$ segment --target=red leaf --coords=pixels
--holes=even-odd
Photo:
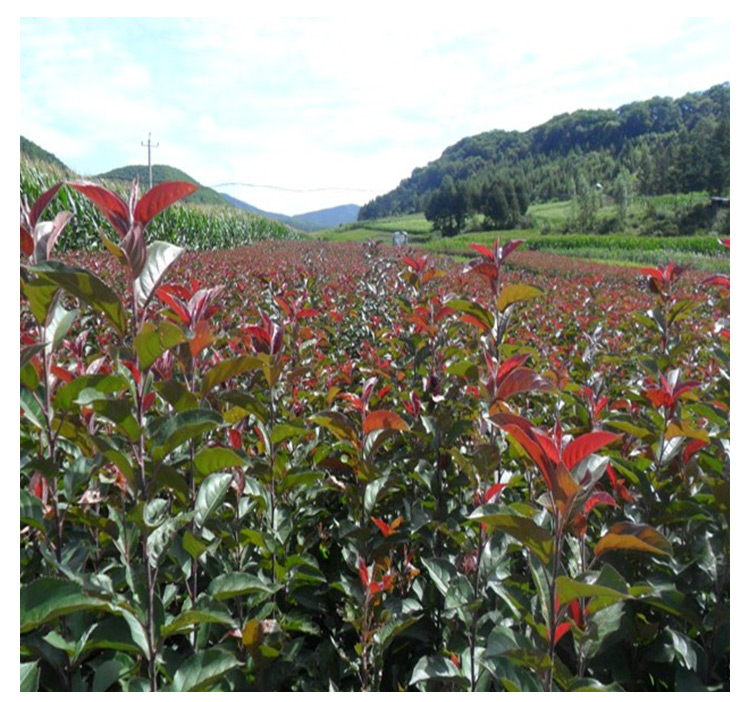
[[[373,522],[379,529],[383,535],[386,539],[390,534],[389,525],[382,520],[378,518],[372,517],[371,519]]]
[[[496,483],[486,490],[484,497],[484,503],[488,503],[496,494],[500,493],[507,483]]]
[[[152,405],[155,399],[155,393],[151,392],[144,396],[143,403],[143,413],[147,412]]]
[[[473,243],[469,245],[469,246],[480,253],[483,256],[491,261],[494,261],[494,256],[492,252],[486,247],[480,244]]]
[[[29,212],[28,217],[31,228],[35,227],[39,218],[58,191],[62,184],[63,183],[57,183],[42,194],[33,204]]]
[[[503,245],[502,250],[500,256],[500,261],[502,261],[511,253],[522,244],[523,244],[525,240],[512,240],[507,242]]]
[[[127,204],[118,196],[102,186],[86,182],[74,182],[69,185],[87,197],[94,203],[96,207],[102,211],[118,232],[122,238],[127,234],[129,227],[129,212]]]
[[[688,444],[683,451],[682,458],[683,462],[686,463],[688,462],[690,458],[707,445],[706,441],[699,439],[692,439]]]
[[[550,382],[534,371],[528,368],[517,368],[502,380],[496,391],[496,397],[504,399],[520,393],[533,391],[548,392],[552,391],[553,387]]]
[[[242,449],[242,437],[240,432],[236,429],[229,429],[228,432],[230,445],[235,449]]]
[[[363,430],[366,435],[373,431],[379,429],[390,429],[400,431],[409,431],[409,426],[399,415],[392,411],[388,410],[376,410],[367,415],[363,424]]]
[[[568,622],[563,622],[565,623],[558,624],[555,630],[555,646],[562,637],[570,630],[572,625]],[[549,630],[547,628],[547,638],[550,638]]]
[[[621,438],[624,434],[615,434],[610,432],[600,431],[596,431],[579,437],[569,443],[563,452],[563,461],[566,467],[571,470],[582,460],[599,449]]]
[[[608,493],[601,491],[596,491],[592,495],[585,504],[583,512],[587,514],[595,507],[603,504],[615,507],[617,506],[617,504],[612,496]]]
[[[22,224],[20,227],[20,249],[22,253],[26,256],[32,256],[34,249],[34,242],[32,236],[27,229],[26,230]]]
[[[51,373],[64,382],[68,383],[73,380],[73,375],[68,370],[63,368],[56,365],[53,365],[51,368]]]
[[[370,578],[368,570],[364,560],[360,558],[358,562],[359,573],[361,581],[364,588],[367,588],[370,582]]]
[[[213,337],[207,321],[200,321],[196,326],[194,332],[194,336],[189,342],[189,348],[194,359],[213,341]]]
[[[141,222],[145,228],[147,223],[163,210],[175,202],[197,191],[199,186],[182,181],[172,181],[157,185],[147,192],[139,201],[135,209],[135,220]]]

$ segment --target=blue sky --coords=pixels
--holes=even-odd
[[[241,18],[20,18],[20,133],[65,161],[80,174],[93,175],[122,165],[147,162],[144,143],[150,131],[157,146],[152,161],[179,167],[204,184],[248,183],[218,188],[265,210],[294,214],[346,203],[361,204],[390,189],[459,139],[491,129],[526,130],[558,114],[582,108],[611,108],[657,95],[676,97],[730,80],[730,20],[650,16],[629,10],[628,17],[618,17],[612,5],[604,12],[569,12],[540,23],[531,11],[525,18],[497,12],[479,18],[476,13],[395,16],[391,13],[314,18],[301,16]]]

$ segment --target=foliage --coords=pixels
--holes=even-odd
[[[53,255],[74,221],[63,215],[45,223],[65,189],[56,186],[22,211],[20,426],[21,690],[320,691],[351,690],[666,690],[729,689],[729,278],[717,275],[702,278],[673,264],[637,271],[571,263],[568,275],[535,275],[513,265],[524,249],[520,240],[471,247],[476,257],[464,267],[426,254],[369,245],[274,241],[241,249],[192,252],[147,235],[162,210],[191,189],[179,183],[122,198],[92,184],[74,184],[107,218],[106,252]]]

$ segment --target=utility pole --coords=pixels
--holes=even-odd
[[[141,145],[148,148],[148,158],[149,180],[149,189],[153,188],[152,166],[151,157],[151,148],[156,148],[160,145],[157,143],[152,145],[151,140],[151,132],[149,132],[148,140],[146,144],[141,141]]]

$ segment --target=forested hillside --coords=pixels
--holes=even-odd
[[[658,97],[625,105],[615,110],[582,110],[557,116],[525,132],[496,130],[465,138],[445,150],[439,159],[417,169],[394,190],[371,201],[361,208],[358,219],[363,220],[429,210],[431,197],[443,186],[445,192],[457,189],[457,197],[484,203],[477,210],[483,212],[490,207],[487,203],[487,193],[511,190],[531,202],[570,199],[591,188],[598,188],[617,200],[627,193],[651,195],[705,191],[716,195],[729,192],[730,86],[725,82],[702,92],[690,93],[681,98]]]

